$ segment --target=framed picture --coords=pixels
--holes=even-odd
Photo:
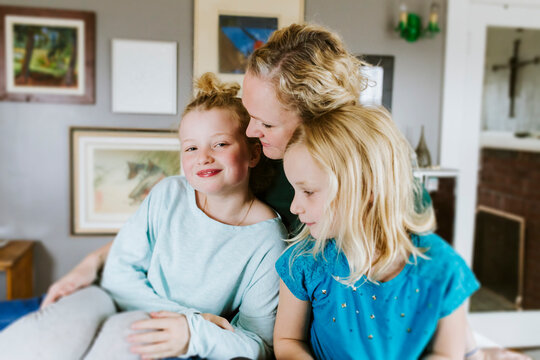
[[[265,43],[273,31],[291,24],[304,21],[304,0],[238,0],[234,1],[224,0],[195,0],[194,19],[194,76],[197,77],[206,72],[215,72],[222,81],[235,81],[241,84],[249,55],[256,49]]]
[[[114,235],[139,206],[154,185],[167,176],[180,174],[180,165],[179,140],[176,132],[159,130],[92,128],[71,127],[70,131],[71,185],[71,234],[76,235]]]
[[[360,96],[360,102],[363,104],[367,104],[382,105],[391,112],[392,106],[393,76],[394,68],[394,56],[368,55],[362,55],[357,57],[373,66],[363,68],[365,75],[369,78],[368,88],[363,91]]]
[[[0,100],[35,102],[49,102],[87,104],[95,103],[94,87],[95,39],[95,15],[91,12],[22,7],[0,6]]]
[[[174,116],[177,112],[177,42],[112,39],[112,111],[118,113],[170,114]]]

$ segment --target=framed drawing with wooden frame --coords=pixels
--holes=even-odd
[[[165,177],[180,174],[180,145],[177,131],[135,129],[90,128],[71,127],[70,132],[70,147],[71,169],[70,174],[71,196],[71,235],[115,235],[128,218],[136,211],[153,186]]]
[[[95,69],[95,16],[94,12],[23,7],[0,6],[0,100],[34,102],[46,102],[88,104],[95,103],[94,85]]]

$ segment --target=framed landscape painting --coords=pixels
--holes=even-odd
[[[95,102],[94,89],[95,14],[91,12],[20,7],[0,6],[0,99],[12,101],[72,103],[89,104]]]
[[[114,235],[131,215],[136,211],[153,186],[165,177],[180,174],[180,146],[177,131],[126,129],[91,128],[75,128],[70,128],[71,186],[71,234],[76,235]]]
[[[294,23],[301,23],[304,19],[304,0],[261,0],[257,1],[243,0],[232,1],[224,0],[195,0],[194,23],[194,76],[197,77],[206,72],[215,72],[222,81],[235,81],[241,84],[249,55],[268,40],[269,36],[276,30]]]

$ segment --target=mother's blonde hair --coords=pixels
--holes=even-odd
[[[423,187],[414,179],[411,162],[411,148],[391,118],[388,112],[382,108],[367,107],[356,105],[346,105],[310,121],[304,121],[296,130],[287,147],[286,153],[293,146],[304,145],[315,161],[328,175],[330,195],[326,205],[324,219],[321,223],[321,236],[317,239],[311,251],[315,254],[322,252],[328,241],[329,233],[335,234],[336,247],[345,254],[350,266],[350,276],[342,281],[350,285],[365,275],[368,280],[376,282],[398,260],[408,261],[409,253],[415,256],[423,256],[421,251],[411,243],[410,234],[432,231],[436,225],[431,205],[422,208],[415,202],[422,198]],[[309,237],[309,230],[305,226],[292,241],[296,243]]]
[[[269,80],[273,85],[278,99],[285,109],[295,112],[304,120],[319,116],[328,111],[346,104],[356,104],[361,91],[367,87],[367,80],[361,72],[361,65],[365,64],[347,51],[344,44],[337,34],[323,27],[312,24],[293,24],[273,33],[265,44],[252,53],[248,60],[247,73]]]

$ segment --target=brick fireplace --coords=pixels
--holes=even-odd
[[[523,294],[522,305],[523,309],[540,309],[540,153],[512,150],[489,149],[483,148],[481,152],[478,192],[478,205],[495,209],[524,218],[525,222],[525,229],[523,275]]]

